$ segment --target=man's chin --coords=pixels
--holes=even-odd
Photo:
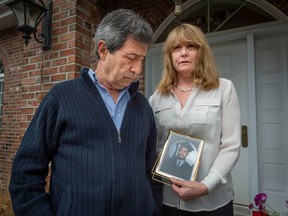
[[[117,86],[118,87],[114,89],[121,90],[129,86],[130,86],[131,82],[129,83],[125,84],[127,83]]]

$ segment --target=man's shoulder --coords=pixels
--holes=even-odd
[[[82,80],[84,79],[81,77],[77,77],[77,78],[66,80],[63,81],[56,84],[55,84],[53,88],[56,89],[70,88],[74,88],[76,84],[77,86],[81,81]]]

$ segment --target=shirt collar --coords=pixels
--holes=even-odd
[[[99,85],[98,86],[107,90],[106,86],[105,88],[101,83],[100,84],[96,76],[96,73],[91,69],[89,69],[88,73],[91,79],[94,83],[95,85]],[[128,90],[131,85],[130,83],[130,85],[124,88],[120,91],[120,93],[125,92]]]

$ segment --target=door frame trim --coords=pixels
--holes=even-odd
[[[256,107],[256,80],[255,57],[255,45],[254,47],[255,41],[254,34],[247,34],[247,65],[248,75],[247,73],[248,81],[248,118],[249,122],[248,135],[248,141],[250,149],[250,192],[251,192],[250,196],[250,200],[254,200],[254,195],[258,193],[259,183],[258,178],[258,166],[257,135],[257,130]]]

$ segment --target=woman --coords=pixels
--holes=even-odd
[[[163,46],[164,67],[163,76],[157,87],[157,91],[148,99],[155,115],[158,132],[158,153],[162,149],[169,130],[172,130],[198,138],[204,139],[205,143],[201,157],[201,161],[196,181],[190,181],[175,179],[171,178],[172,187],[165,185],[163,192],[163,203],[162,216],[168,216],[173,215],[182,216],[186,215],[233,216],[233,187],[231,175],[231,171],[237,162],[239,155],[241,143],[241,121],[239,104],[237,94],[234,86],[230,80],[224,79],[218,77],[214,58],[211,50],[203,32],[197,27],[190,24],[181,24],[170,32]]]

